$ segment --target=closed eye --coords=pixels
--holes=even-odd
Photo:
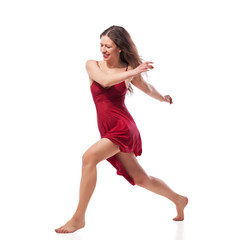
[[[106,45],[105,46],[105,47],[110,48],[112,48],[110,46]],[[100,47],[103,47],[105,45],[101,44],[100,43]]]

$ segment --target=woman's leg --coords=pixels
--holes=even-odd
[[[136,185],[140,186],[146,189],[163,196],[167,198],[173,202],[176,205],[177,215],[173,220],[178,221],[182,221],[184,218],[184,209],[188,202],[188,198],[180,195],[174,192],[166,183],[159,179],[152,176],[148,176],[147,174],[138,162],[134,154],[135,153],[127,153],[119,152],[116,156],[120,161],[128,173],[133,179]]]
[[[79,203],[76,211],[72,218],[66,224],[59,228],[54,230],[58,233],[70,233],[84,227],[85,223],[85,215],[87,207],[96,185],[97,175],[96,165],[101,161],[110,157],[114,155],[120,151],[119,146],[115,144],[108,139],[103,138],[97,142],[88,149],[84,154],[82,158],[82,172],[80,186]]]

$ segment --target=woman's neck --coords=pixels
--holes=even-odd
[[[120,60],[122,59],[119,59],[115,60],[105,61],[105,63],[106,67],[110,69],[115,68],[124,68],[124,63]]]

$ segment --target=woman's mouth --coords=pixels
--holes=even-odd
[[[108,58],[110,56],[106,54],[103,54],[104,59],[105,58]]]

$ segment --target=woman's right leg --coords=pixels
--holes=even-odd
[[[70,233],[84,227],[85,223],[85,215],[87,207],[96,185],[97,175],[96,165],[101,161],[110,157],[116,154],[120,151],[118,146],[108,139],[103,138],[97,142],[88,149],[84,154],[82,160],[82,172],[80,186],[79,203],[76,211],[71,219],[66,224],[59,228],[54,230],[58,233]]]
[[[128,173],[133,179],[136,185],[137,185],[155,193],[163,196],[167,198],[173,202],[176,205],[177,215],[173,220],[177,221],[181,221],[184,220],[184,209],[186,206],[188,202],[188,198],[184,196],[182,196],[173,191],[165,182],[155,177],[151,176],[149,176],[141,166],[135,156],[134,153],[129,153],[119,152],[116,156],[122,164]]]

